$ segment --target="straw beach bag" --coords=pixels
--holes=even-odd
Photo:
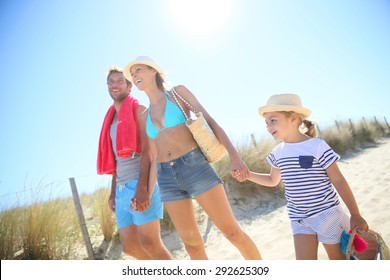
[[[346,252],[346,259],[349,260],[390,260],[390,251],[388,247],[383,239],[380,234],[370,229],[366,232],[356,227],[352,232],[348,244]],[[355,234],[359,234],[362,239],[367,243],[368,248],[362,252],[357,252],[352,244]]]
[[[219,161],[226,154],[226,149],[219,141],[203,116],[202,112],[199,111],[195,108],[180,95],[176,91],[174,87],[172,89],[172,94],[176,102],[183,113],[186,119],[186,125],[189,129],[198,145],[205,156],[209,163],[213,163]],[[195,115],[198,118],[194,119],[187,115],[178,99],[178,98],[182,100]]]

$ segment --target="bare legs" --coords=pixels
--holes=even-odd
[[[163,243],[160,234],[160,221],[157,219],[146,224],[139,226],[141,235],[141,241],[142,245],[145,249],[151,255],[153,259],[158,260],[170,260],[174,259]]]
[[[122,245],[124,253],[137,259],[142,260],[149,260],[154,259],[163,260],[173,259],[171,255],[162,242],[160,234],[160,224],[158,219],[157,219],[144,225],[138,226],[132,225],[119,229],[119,233],[120,241]]]
[[[138,227],[135,225],[131,225],[126,227],[119,229],[119,235],[120,241],[122,245],[123,251],[124,253],[137,259],[144,260],[148,260],[152,259],[151,255],[144,249],[141,243],[141,240]]]
[[[233,245],[237,247],[245,259],[250,259],[255,260],[261,259],[260,253],[254,242],[252,240],[241,228],[238,224],[231,209],[224,189],[222,185],[218,185],[218,186],[201,195],[196,198],[199,203],[214,223],[221,231],[224,235]]]
[[[208,259],[204,246],[203,240],[196,221],[192,201],[190,200],[178,200],[180,201],[166,202],[164,204],[166,209],[176,229],[176,230],[185,246],[186,249],[191,259],[196,260]]]
[[[195,198],[214,223],[221,231],[224,235],[241,253],[245,259],[261,259],[260,253],[255,244],[245,232],[244,233],[236,221],[226,196],[223,186],[221,184]],[[181,239],[185,245],[186,249],[189,254],[191,259],[207,259],[202,237],[199,231],[195,218],[192,202],[191,200],[179,200],[181,201],[166,202],[165,206],[170,216]]]
[[[308,234],[295,234],[294,237],[294,242],[296,257],[297,260],[318,260],[318,241],[316,235]],[[328,256],[329,260],[345,260],[345,256],[342,252],[341,247],[339,243],[335,244],[323,244]]]

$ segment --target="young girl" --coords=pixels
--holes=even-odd
[[[157,150],[157,171],[161,197],[172,221],[191,259],[207,259],[204,243],[196,221],[192,201],[194,197],[208,215],[225,236],[241,253],[245,259],[260,259],[261,255],[252,239],[243,231],[236,221],[230,206],[221,180],[207,161],[186,125],[186,119],[172,95],[164,86],[164,73],[159,65],[151,57],[141,56],[127,65],[124,69],[124,75],[136,85],[138,89],[145,92],[150,102],[146,122],[146,132]],[[238,170],[242,174],[248,175],[249,171],[224,131],[202,106],[193,94],[183,85],[175,87],[176,92],[201,112],[216,135],[229,153],[231,170]],[[187,106],[182,102],[181,107],[189,113]]]
[[[283,141],[268,155],[267,160],[271,166],[270,174],[262,174],[250,172],[248,179],[253,182],[269,187],[276,186],[282,180],[285,186],[285,194],[287,201],[287,208],[293,233],[296,259],[303,260],[317,259],[318,243],[322,243],[330,259],[346,259],[341,249],[340,242],[342,231],[358,227],[366,231],[368,230],[368,225],[361,215],[353,194],[347,182],[341,173],[336,162],[341,157],[334,152],[324,140],[317,138],[314,124],[306,119],[311,113],[309,109],[302,107],[300,96],[293,94],[281,94],[271,96],[265,106],[259,108],[259,115],[265,118],[268,132],[278,141]],[[342,198],[350,213],[350,219],[348,224],[348,217],[340,205],[338,195]],[[301,131],[303,126],[305,132]]]

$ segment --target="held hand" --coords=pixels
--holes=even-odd
[[[364,218],[360,215],[351,215],[350,222],[350,230],[352,230],[356,227],[357,227],[367,232],[369,228],[368,224],[367,223]]]
[[[249,170],[245,163],[240,159],[233,162],[232,160],[231,163],[231,175],[235,178],[240,182],[246,181],[249,176]]]
[[[134,210],[138,212],[144,212],[149,208],[150,204],[150,200],[149,193],[145,191],[137,191],[135,195],[131,200],[131,203],[130,210]]]
[[[246,176],[245,178],[245,173],[241,173],[241,172],[237,170],[233,170],[232,176],[241,183],[247,180]]]

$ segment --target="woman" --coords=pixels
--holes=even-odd
[[[146,93],[150,102],[147,118],[146,130],[149,137],[154,140],[157,150],[158,183],[160,187],[161,198],[180,237],[191,259],[207,259],[204,243],[196,221],[191,198],[195,198],[199,204],[231,243],[238,248],[245,259],[262,259],[259,251],[254,243],[238,224],[229,205],[221,180],[207,161],[185,124],[186,119],[171,93],[164,88],[164,73],[158,64],[151,57],[141,56],[129,63],[124,69],[124,74],[127,79],[132,80],[138,89]],[[246,178],[250,172],[224,131],[207,112],[192,93],[183,85],[175,87],[176,92],[197,109],[202,112],[209,125],[229,153],[230,159],[231,173],[236,172]],[[181,107],[189,114],[189,108],[182,102]]]

